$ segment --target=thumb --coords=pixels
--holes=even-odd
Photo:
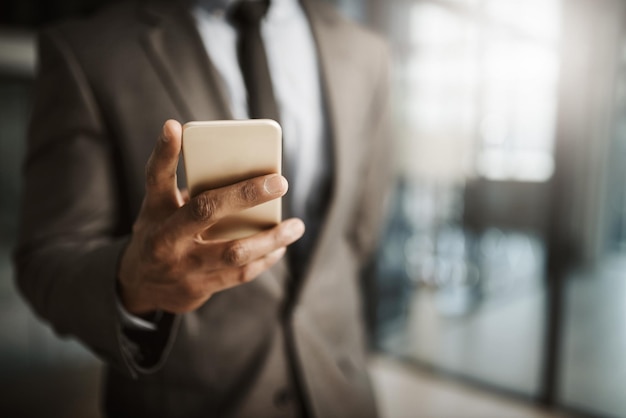
[[[164,125],[162,132],[158,139],[146,165],[146,196],[148,200],[156,203],[165,200],[170,201],[173,199],[177,201],[178,193],[176,172],[181,149],[182,135],[182,128],[180,122],[173,120],[167,120]]]

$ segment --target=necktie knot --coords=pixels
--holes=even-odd
[[[230,18],[235,25],[239,27],[247,27],[259,25],[261,20],[265,15],[269,7],[269,0],[240,0],[232,8],[230,14]]]

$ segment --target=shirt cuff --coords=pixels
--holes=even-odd
[[[129,329],[133,330],[152,331],[157,331],[157,324],[162,316],[162,311],[156,311],[153,315],[151,319],[147,319],[141,318],[130,313],[125,309],[118,296],[117,295],[115,300],[118,313],[122,323],[123,327]]]

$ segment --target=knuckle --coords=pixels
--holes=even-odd
[[[153,187],[157,185],[158,183],[158,176],[157,176],[155,171],[153,168],[153,159],[151,158],[148,162],[145,167],[145,172],[146,186],[149,187]]]
[[[201,194],[191,201],[191,211],[193,218],[197,221],[206,221],[211,219],[214,217],[217,210],[217,200],[205,194]]]
[[[250,280],[249,275],[250,277],[249,268],[247,267],[242,267],[238,272],[237,280],[240,284],[248,282]]]
[[[169,152],[168,146],[167,145],[169,141],[164,131],[159,136],[154,148],[153,155],[160,157],[164,157],[168,156]]]
[[[146,254],[149,260],[153,262],[163,261],[168,256],[169,252],[166,245],[164,240],[160,239],[159,235],[154,235],[147,239],[145,244],[146,248]]]
[[[203,257],[198,254],[193,253],[189,253],[188,255],[187,253],[187,263],[191,269],[197,270],[198,269],[202,266],[203,262]]]
[[[249,181],[244,183],[240,189],[240,198],[245,202],[253,202],[257,200],[259,195],[256,185],[253,182]]]
[[[196,300],[204,298],[204,291],[203,287],[196,282],[192,280],[187,280],[180,283],[180,290],[185,300]]]
[[[218,274],[214,279],[214,284],[218,290],[218,291],[229,287],[230,280],[227,274]]]
[[[229,245],[225,251],[224,256],[225,263],[230,266],[240,266],[244,264],[248,261],[249,255],[249,249],[239,241],[237,241],[230,245]]]

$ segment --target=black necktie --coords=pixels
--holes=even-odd
[[[266,55],[260,31],[260,24],[269,7],[269,0],[263,1],[240,1],[234,5],[230,13],[231,20],[238,31],[238,58],[248,95],[249,118],[266,118],[279,121],[279,113],[274,94]]]
[[[261,22],[269,7],[269,0],[252,1],[241,0],[231,7],[229,16],[238,33],[237,52],[241,71],[247,92],[249,117],[253,119],[263,118],[272,119],[280,123],[278,107],[275,98],[266,54],[260,30]],[[292,180],[289,162],[283,157],[283,174],[291,184]],[[290,204],[284,196],[283,201],[283,209],[286,215],[290,213]],[[283,156],[285,151],[283,146]]]

